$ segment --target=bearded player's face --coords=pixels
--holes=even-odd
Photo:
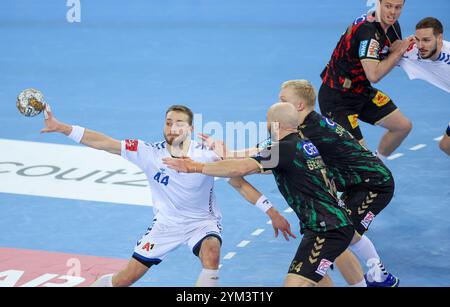
[[[171,111],[167,113],[165,122],[164,131],[164,135],[166,142],[171,146],[174,142],[179,144],[183,142],[188,136],[189,138],[193,128],[189,125],[189,116],[183,112],[175,111]]]
[[[417,29],[415,33],[416,44],[420,54],[420,57],[424,59],[428,59],[434,56],[440,52],[440,48],[439,47],[442,40],[442,35],[435,36],[432,28],[426,28],[422,29]]]

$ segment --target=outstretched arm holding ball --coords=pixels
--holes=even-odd
[[[41,133],[45,133],[58,132],[64,134],[76,142],[81,143],[87,146],[95,149],[104,150],[111,153],[119,155],[121,154],[121,143],[117,140],[98,132],[77,126],[72,126],[59,121],[54,117],[50,107],[47,103],[44,110],[45,124],[45,128],[41,130]]]

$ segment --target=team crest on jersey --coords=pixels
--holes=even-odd
[[[387,104],[390,100],[389,96],[388,96],[380,91],[377,91],[377,93],[373,99],[371,100],[379,107],[381,107]]]
[[[354,130],[357,126],[358,128],[358,114],[352,114],[347,116],[350,124],[351,124],[351,126]]]
[[[138,140],[132,140],[128,139],[126,140],[125,141],[125,147],[127,151],[131,151],[136,152],[138,149]]]
[[[313,144],[312,142],[305,142],[302,147],[307,156],[311,157],[315,157],[319,155],[319,151],[317,149]]]

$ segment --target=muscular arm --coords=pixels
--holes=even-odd
[[[234,177],[229,180],[228,183],[237,191],[249,202],[255,205],[257,201],[262,195],[258,190],[251,185],[248,181],[241,177]]]
[[[241,177],[247,175],[261,172],[260,165],[254,160],[249,158],[247,159],[235,159],[219,161],[211,163],[202,164],[201,169],[201,173],[205,175],[220,177]]]
[[[261,150],[255,147],[251,148],[245,149],[244,150],[234,151],[230,152],[229,156],[226,158],[231,159],[248,158],[254,156],[260,152]]]
[[[401,58],[401,55],[399,56],[395,54],[390,54],[387,58],[382,61],[366,60],[362,60],[361,63],[362,65],[368,80],[372,83],[377,83],[393,69]]]
[[[409,46],[414,42],[412,37],[408,37],[408,38],[402,41],[396,41],[395,46],[391,50],[391,52],[388,57],[381,61],[373,59],[362,59],[361,62],[365,73],[368,80],[373,83],[377,83],[384,77],[395,67],[402,57],[402,56],[406,51]]]
[[[121,154],[121,142],[110,137],[95,131],[87,129],[86,128],[80,142],[81,143],[87,146],[95,149],[104,150],[111,153],[119,155]],[[45,128],[40,131],[44,133],[58,132],[68,136],[72,133],[72,126],[62,122],[58,121],[53,115],[50,109],[47,104],[46,109]]]
[[[224,160],[211,163],[203,163],[194,161],[188,158],[177,159],[171,158],[164,158],[163,160],[165,164],[176,171],[188,173],[201,173],[208,176],[225,177],[242,177],[249,174],[260,173],[262,169],[259,163],[253,159],[250,158],[246,159],[238,159]]]
[[[101,133],[92,130],[86,129],[81,140],[81,143],[87,146],[95,149],[104,150],[113,154],[121,155],[121,142]]]

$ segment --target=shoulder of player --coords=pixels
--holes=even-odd
[[[149,142],[141,141],[140,145],[145,146],[143,147],[149,150],[158,151],[166,149],[167,145],[166,141],[165,140],[163,141],[153,142]]]
[[[448,54],[450,54],[450,41],[443,40],[443,43],[442,52],[444,52]]]
[[[375,34],[378,30],[377,24],[374,22],[370,22],[366,21],[360,25],[357,30],[358,33],[367,33],[375,35]]]

